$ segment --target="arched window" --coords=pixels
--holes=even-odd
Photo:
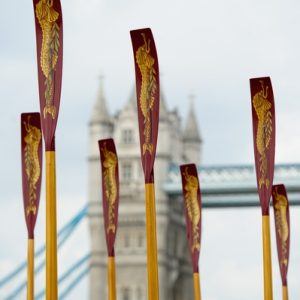
[[[128,162],[126,162],[122,164],[122,176],[124,181],[128,181],[132,179],[132,164]]]
[[[143,291],[141,287],[138,287],[136,293],[137,299],[139,300],[143,300],[144,299],[143,295]]]
[[[127,248],[130,246],[130,239],[129,234],[125,234],[124,237],[124,247]]]
[[[124,129],[122,132],[122,140],[124,144],[132,144],[134,142],[133,131],[134,130],[128,129]]]
[[[127,288],[123,288],[122,295],[122,300],[130,300],[130,292],[129,288],[125,287]]]
[[[138,237],[138,247],[143,247],[144,243],[144,235],[143,234],[139,234]]]

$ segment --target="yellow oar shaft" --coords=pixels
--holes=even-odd
[[[288,300],[289,299],[288,294],[288,287],[287,286],[283,286],[282,289],[282,299],[284,300]]]
[[[147,245],[147,264],[148,286],[148,300],[159,300],[159,292],[158,273],[157,250],[156,222],[155,196],[154,187],[154,183],[148,183],[145,185],[146,197],[146,223]]]
[[[272,300],[273,298],[272,277],[272,270],[271,249],[270,228],[270,223],[269,216],[265,214],[262,218],[262,226],[263,232],[262,230],[263,240],[263,255],[264,277],[264,299],[267,300]]]
[[[28,239],[27,266],[27,300],[33,300],[34,298],[34,239]]]
[[[58,296],[57,287],[57,235],[56,212],[56,181],[55,158],[55,151],[46,151],[46,300],[57,300]]]
[[[115,263],[115,258],[113,257],[108,257],[108,264],[107,268],[108,274],[108,299],[111,300],[116,300],[116,282]]]
[[[194,299],[197,300],[201,300],[201,296],[200,281],[199,273],[195,273],[193,274],[194,288]]]

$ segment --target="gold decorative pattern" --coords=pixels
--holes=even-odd
[[[37,207],[36,206],[36,185],[40,177],[41,170],[39,158],[38,153],[39,147],[41,140],[42,135],[40,129],[30,124],[30,116],[28,116],[28,121],[24,123],[25,129],[27,133],[24,139],[26,145],[24,149],[25,170],[29,184],[29,202],[26,208],[26,212],[27,216],[31,213],[36,214]]]
[[[55,119],[57,113],[55,107],[53,103],[54,91],[54,74],[56,66],[58,59],[58,53],[60,45],[59,36],[59,32],[60,28],[56,21],[57,21],[59,17],[59,13],[53,8],[53,0],[40,0],[36,5],[36,15],[42,30],[42,43],[40,61],[42,71],[45,77],[45,96],[46,104],[43,110],[44,119],[48,113],[51,115],[52,119]]]
[[[188,174],[188,167],[186,167],[184,173],[184,178],[185,176],[186,183],[184,187],[186,193],[184,193],[185,201],[188,214],[188,216],[192,224],[193,243],[192,248],[192,253],[196,250],[200,251],[200,236],[199,234],[198,227],[200,220],[200,209],[198,201],[198,191],[199,185],[197,177],[196,177],[192,175]]]
[[[268,85],[265,89],[263,81],[260,81],[261,85],[261,90],[253,96],[253,105],[255,109],[258,119],[258,127],[256,137],[256,146],[258,151],[260,155],[260,167],[259,165],[261,177],[259,179],[259,189],[264,185],[269,188],[270,183],[268,178],[266,178],[268,169],[268,164],[266,154],[266,152],[269,148],[271,140],[272,128],[272,116],[271,109],[272,105],[268,98]]]
[[[287,254],[287,243],[289,235],[289,228],[287,218],[287,209],[288,203],[287,199],[284,195],[278,194],[278,189],[279,188],[275,187],[275,203],[274,207],[275,209],[276,229],[281,240],[282,254],[281,262],[280,263],[286,266],[287,266],[288,262]]]
[[[144,119],[145,128],[144,129],[144,134],[143,155],[148,151],[151,155],[153,152],[153,145],[151,142],[151,111],[153,110],[155,99],[155,94],[157,89],[157,85],[156,72],[154,66],[155,60],[150,54],[150,39],[146,40],[146,37],[144,33],[142,33],[144,44],[137,49],[136,54],[136,61],[139,67],[141,73],[142,79],[141,91],[139,100],[141,109]]]
[[[111,151],[107,151],[106,144],[104,144],[104,148],[101,149],[104,156],[103,167],[104,167],[104,171],[103,173],[105,193],[107,199],[108,209],[108,222],[107,233],[111,232],[114,233],[116,232],[116,229],[114,221],[115,213],[115,205],[117,197],[117,190],[116,173],[117,161],[117,157],[115,153]]]

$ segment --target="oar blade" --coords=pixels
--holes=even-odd
[[[156,151],[159,119],[159,101],[160,97],[159,72],[158,58],[154,40],[151,30],[152,29],[146,28],[144,29],[134,30],[130,32],[132,42],[135,66],[136,86],[138,116],[140,140],[140,146],[142,158],[142,162],[146,183],[153,183],[153,169]]]
[[[194,273],[198,273],[198,265],[200,252],[201,238],[201,224],[202,220],[201,207],[201,199],[200,186],[198,177],[197,168],[195,164],[187,164],[185,165],[181,165],[180,167],[182,182],[182,188],[184,199],[184,208],[186,220],[186,225],[187,237],[191,254],[193,269]]]
[[[102,199],[104,222],[104,226],[107,244],[108,256],[114,256],[114,246],[118,223],[119,192],[119,179],[118,162],[118,158],[115,146],[113,139],[106,139],[98,141],[100,156],[102,176]]]
[[[262,78],[256,78],[250,79],[252,113],[253,129],[254,149],[257,181],[258,191],[263,215],[269,215],[269,208],[274,172],[275,144],[275,112],[274,99],[271,81],[270,77],[264,77]]]
[[[38,77],[40,105],[42,127],[47,152],[48,151],[54,150],[54,139],[60,103],[62,76],[63,52],[63,26],[61,5],[60,0],[45,1],[43,0],[33,0],[35,19],[37,53]]]
[[[289,262],[290,244],[290,222],[289,203],[285,186],[282,184],[274,185],[272,189],[273,207],[275,219],[276,236],[277,246],[277,250],[282,282],[283,286],[287,286],[287,275]]]
[[[34,238],[34,230],[38,213],[40,197],[42,170],[42,135],[40,117],[40,113],[23,113],[21,116],[21,151],[22,173],[22,181],[23,195],[24,211],[29,240]]]

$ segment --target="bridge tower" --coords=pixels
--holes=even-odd
[[[89,176],[89,219],[91,246],[90,300],[107,299],[106,248],[103,225],[100,164],[97,140],[110,137],[115,139],[119,159],[120,189],[119,224],[116,241],[117,292],[119,300],[147,300],[146,249],[145,220],[144,188],[143,175],[141,166],[135,89],[132,89],[129,99],[122,109],[114,115],[108,113],[103,87],[103,79],[101,81],[96,101],[93,109],[89,126],[89,156],[88,160]],[[200,159],[200,153],[185,152],[187,142],[192,143],[197,152],[201,150],[201,140],[196,123],[196,119],[193,115],[192,124],[186,124],[185,128],[191,127],[198,131],[184,139],[187,129],[183,130],[180,118],[176,110],[169,111],[162,93],[160,108],[160,118],[157,155],[155,164],[156,200],[160,291],[160,300],[193,300],[192,275],[186,238],[184,220],[182,212],[182,203],[171,201],[169,196],[164,190],[164,183],[167,179],[169,166],[173,163],[179,164],[188,161],[188,158]]]

